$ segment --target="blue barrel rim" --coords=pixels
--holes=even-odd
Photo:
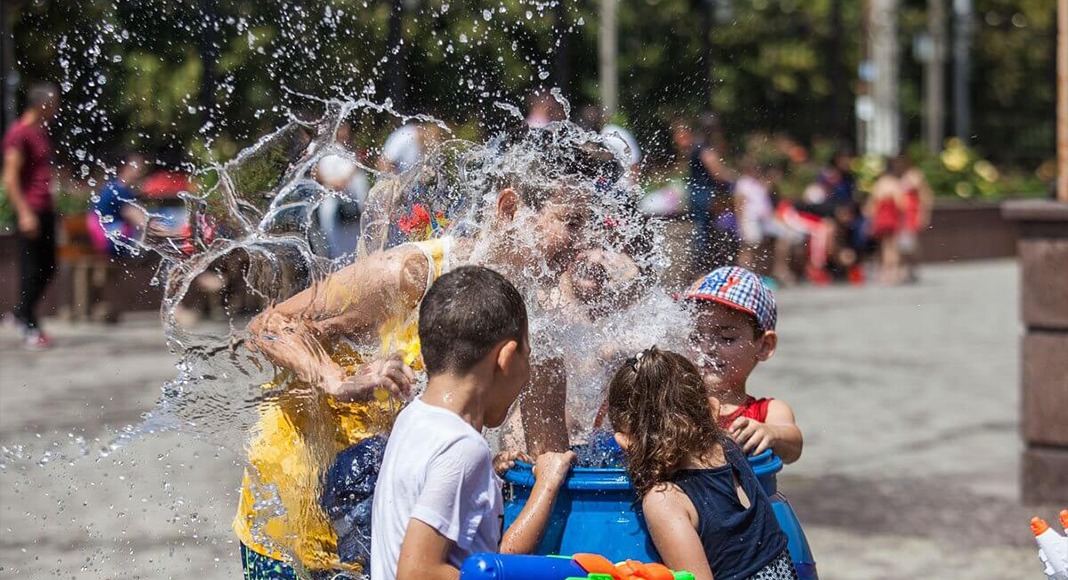
[[[632,489],[626,469],[622,467],[599,468],[593,467],[572,467],[565,482],[565,489],[583,491],[628,491]],[[777,473],[783,469],[783,461],[769,449],[757,455],[748,458],[755,474],[759,477]],[[505,472],[503,479],[509,483],[525,487],[534,487],[533,464],[517,461],[514,466]]]

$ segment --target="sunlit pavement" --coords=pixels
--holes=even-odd
[[[806,436],[806,454],[780,477],[780,485],[801,517],[824,580],[927,578],[1038,578],[1041,574],[1027,521],[1035,513],[1055,518],[1054,506],[1018,505],[1018,367],[1017,268],[1011,261],[927,267],[919,284],[897,288],[866,287],[802,288],[780,292],[780,347],[773,360],[754,374],[751,393],[787,399],[794,407]],[[232,455],[205,442],[171,434],[148,436],[104,458],[98,451],[121,429],[152,408],[162,383],[176,374],[154,316],[129,317],[120,327],[51,325],[58,347],[42,354],[21,351],[11,330],[0,331],[0,445],[6,446],[0,480],[0,576],[7,578],[240,578],[235,541],[229,531],[241,472]],[[86,457],[67,464],[78,448],[73,438],[84,437]],[[58,457],[41,466],[35,464],[49,448]],[[26,458],[10,459],[15,445],[24,445]]]

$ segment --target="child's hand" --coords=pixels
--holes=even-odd
[[[764,423],[745,417],[738,417],[729,427],[728,432],[734,441],[740,445],[745,453],[752,455],[757,455],[774,445],[774,435],[771,428]]]
[[[560,486],[566,478],[568,472],[572,464],[576,461],[577,457],[575,453],[571,451],[565,452],[545,452],[538,456],[533,469],[536,483],[543,483],[551,486],[555,488]]]
[[[534,463],[528,454],[522,451],[504,451],[497,454],[494,458],[493,463],[493,467],[498,476],[502,476],[508,470],[514,466],[516,461],[522,461],[528,463]]]
[[[402,353],[395,353],[384,359],[377,359],[358,368],[354,374],[326,384],[327,393],[343,401],[366,400],[377,395],[376,390],[382,390],[402,400],[407,400],[410,396],[415,379],[414,371],[404,362]]]

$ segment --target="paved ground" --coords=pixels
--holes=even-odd
[[[780,295],[780,351],[755,375],[753,393],[778,396],[793,404],[808,439],[804,458],[785,472],[779,482],[801,516],[824,580],[927,578],[1042,578],[1027,523],[1033,513],[1055,516],[1054,506],[1018,505],[1018,375],[1017,270],[1012,262],[929,267],[921,284],[904,288],[801,288]],[[0,332],[0,557],[1,578],[240,578],[230,527],[240,470],[232,456],[205,443],[171,435],[148,436],[103,458],[98,451],[121,429],[151,408],[162,383],[173,376],[174,357],[167,353],[155,318],[149,315],[113,327],[52,325],[60,347],[42,355],[16,349],[11,331]],[[87,457],[70,462],[81,448]],[[50,450],[49,462],[36,464]]]

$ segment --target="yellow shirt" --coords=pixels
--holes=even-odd
[[[303,567],[314,570],[359,569],[341,563],[337,554],[337,537],[319,503],[324,476],[339,452],[370,436],[388,431],[401,405],[378,392],[374,401],[363,403],[345,403],[336,401],[318,390],[283,373],[264,389],[285,385],[281,393],[260,405],[260,417],[248,446],[250,469],[245,470],[238,512],[232,527],[241,542],[260,554],[282,560],[284,553],[297,558]],[[406,362],[418,371],[421,367],[416,309],[388,321],[380,328],[381,348],[384,353],[402,351]],[[450,237],[414,243],[433,265],[429,272],[427,286],[449,267]],[[348,343],[340,342],[332,347],[331,358],[342,366],[355,366],[362,363],[360,355]]]

